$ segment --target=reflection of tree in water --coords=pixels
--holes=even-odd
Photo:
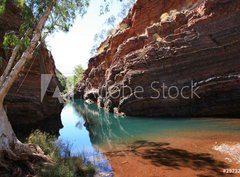
[[[76,125],[77,128],[81,130],[83,129],[83,123],[84,121],[83,120],[79,120]]]
[[[123,143],[123,139],[130,135],[128,133],[121,124],[119,118],[114,115],[114,114],[107,112],[93,104],[91,105],[87,103],[86,104],[83,100],[79,100],[74,105],[76,109],[82,116],[85,120],[85,125],[88,130],[90,135],[91,141],[94,145],[107,145],[112,148],[113,143],[119,142]],[[78,125],[81,124],[80,122]]]

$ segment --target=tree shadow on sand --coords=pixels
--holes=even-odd
[[[187,151],[182,149],[172,148],[169,143],[161,143],[145,141],[136,141],[128,146],[127,150],[122,151],[118,151],[108,152],[107,155],[111,157],[112,156],[125,156],[130,153],[142,157],[143,159],[150,160],[153,165],[158,166],[163,166],[175,169],[189,168],[195,171],[200,171],[209,172],[211,175],[199,175],[199,177],[205,177],[215,174],[214,176],[224,176],[223,169],[229,168],[227,164],[224,162],[216,160],[208,153],[195,153]]]

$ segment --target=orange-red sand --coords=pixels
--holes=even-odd
[[[115,148],[110,150],[111,149],[104,148],[103,150],[106,154],[114,171],[115,177],[195,177],[193,176],[202,177],[234,176],[240,176],[240,174],[234,174],[230,175],[222,172],[225,169],[240,169],[240,165],[229,156],[213,149],[214,146],[224,143],[229,144],[240,143],[240,136],[231,134],[213,134],[200,132],[193,133],[195,134],[181,133],[177,137],[167,138],[160,138],[156,137],[149,141],[142,140],[136,141],[127,145],[119,145]]]

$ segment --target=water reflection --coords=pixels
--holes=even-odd
[[[68,144],[70,144],[71,148],[71,155],[73,156],[80,155],[87,159],[85,160],[90,162],[96,166],[100,175],[101,176],[108,177],[112,176],[112,169],[108,161],[104,155],[100,152],[98,148],[92,145],[90,138],[89,133],[85,126],[85,121],[76,110],[72,103],[68,103],[64,108],[61,115],[62,121],[62,122],[64,126],[60,131],[60,135],[58,139]]]
[[[163,140],[160,138],[175,138],[182,137],[182,133],[186,133],[189,135],[194,135],[198,134],[202,136],[206,133],[230,133],[234,134],[240,132],[240,127],[239,120],[223,119],[181,119],[177,118],[173,119],[159,118],[158,119],[154,118],[128,117],[122,118],[118,117],[111,113],[105,112],[103,109],[99,108],[94,104],[89,104],[81,100],[77,100],[76,102],[67,104],[63,110],[61,116],[64,127],[60,131],[60,135],[59,139],[70,142],[72,145],[72,154],[76,154],[80,152],[84,153],[85,157],[96,165],[102,176],[112,176],[112,169],[108,161],[104,155],[99,149],[109,152],[120,145],[124,145],[128,146],[135,142],[153,142]]]
[[[215,118],[213,119],[207,118],[203,119],[199,118],[174,118],[153,118],[129,117],[121,118],[111,113],[105,112],[103,109],[99,108],[94,104],[89,104],[81,100],[77,100],[74,104],[77,111],[84,119],[86,121],[84,125],[87,127],[92,144],[96,145],[99,147],[103,146],[105,147],[112,148],[119,144],[127,144],[139,140],[153,140],[153,138],[158,138],[178,137],[180,133],[195,133],[216,132],[235,133],[240,131],[240,126],[239,121],[232,119],[219,119]],[[238,123],[234,123],[235,120]]]
[[[120,143],[124,143],[127,138],[131,136],[131,134],[122,126],[120,118],[111,113],[107,112],[93,104],[89,104],[81,100],[79,100],[74,103],[76,109],[81,115],[85,119],[86,123],[84,124],[89,132],[90,138],[92,143],[99,146],[104,145],[104,146],[109,145],[107,146],[112,147],[115,143],[119,142]]]

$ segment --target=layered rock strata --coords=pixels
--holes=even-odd
[[[111,111],[115,110],[130,116],[155,116],[204,117],[240,117],[240,111],[240,4],[240,0],[150,0],[138,0],[127,16],[119,26],[115,34],[111,36],[99,46],[98,54],[89,60],[89,64],[83,79],[76,88],[78,97],[95,101],[101,106]]]

